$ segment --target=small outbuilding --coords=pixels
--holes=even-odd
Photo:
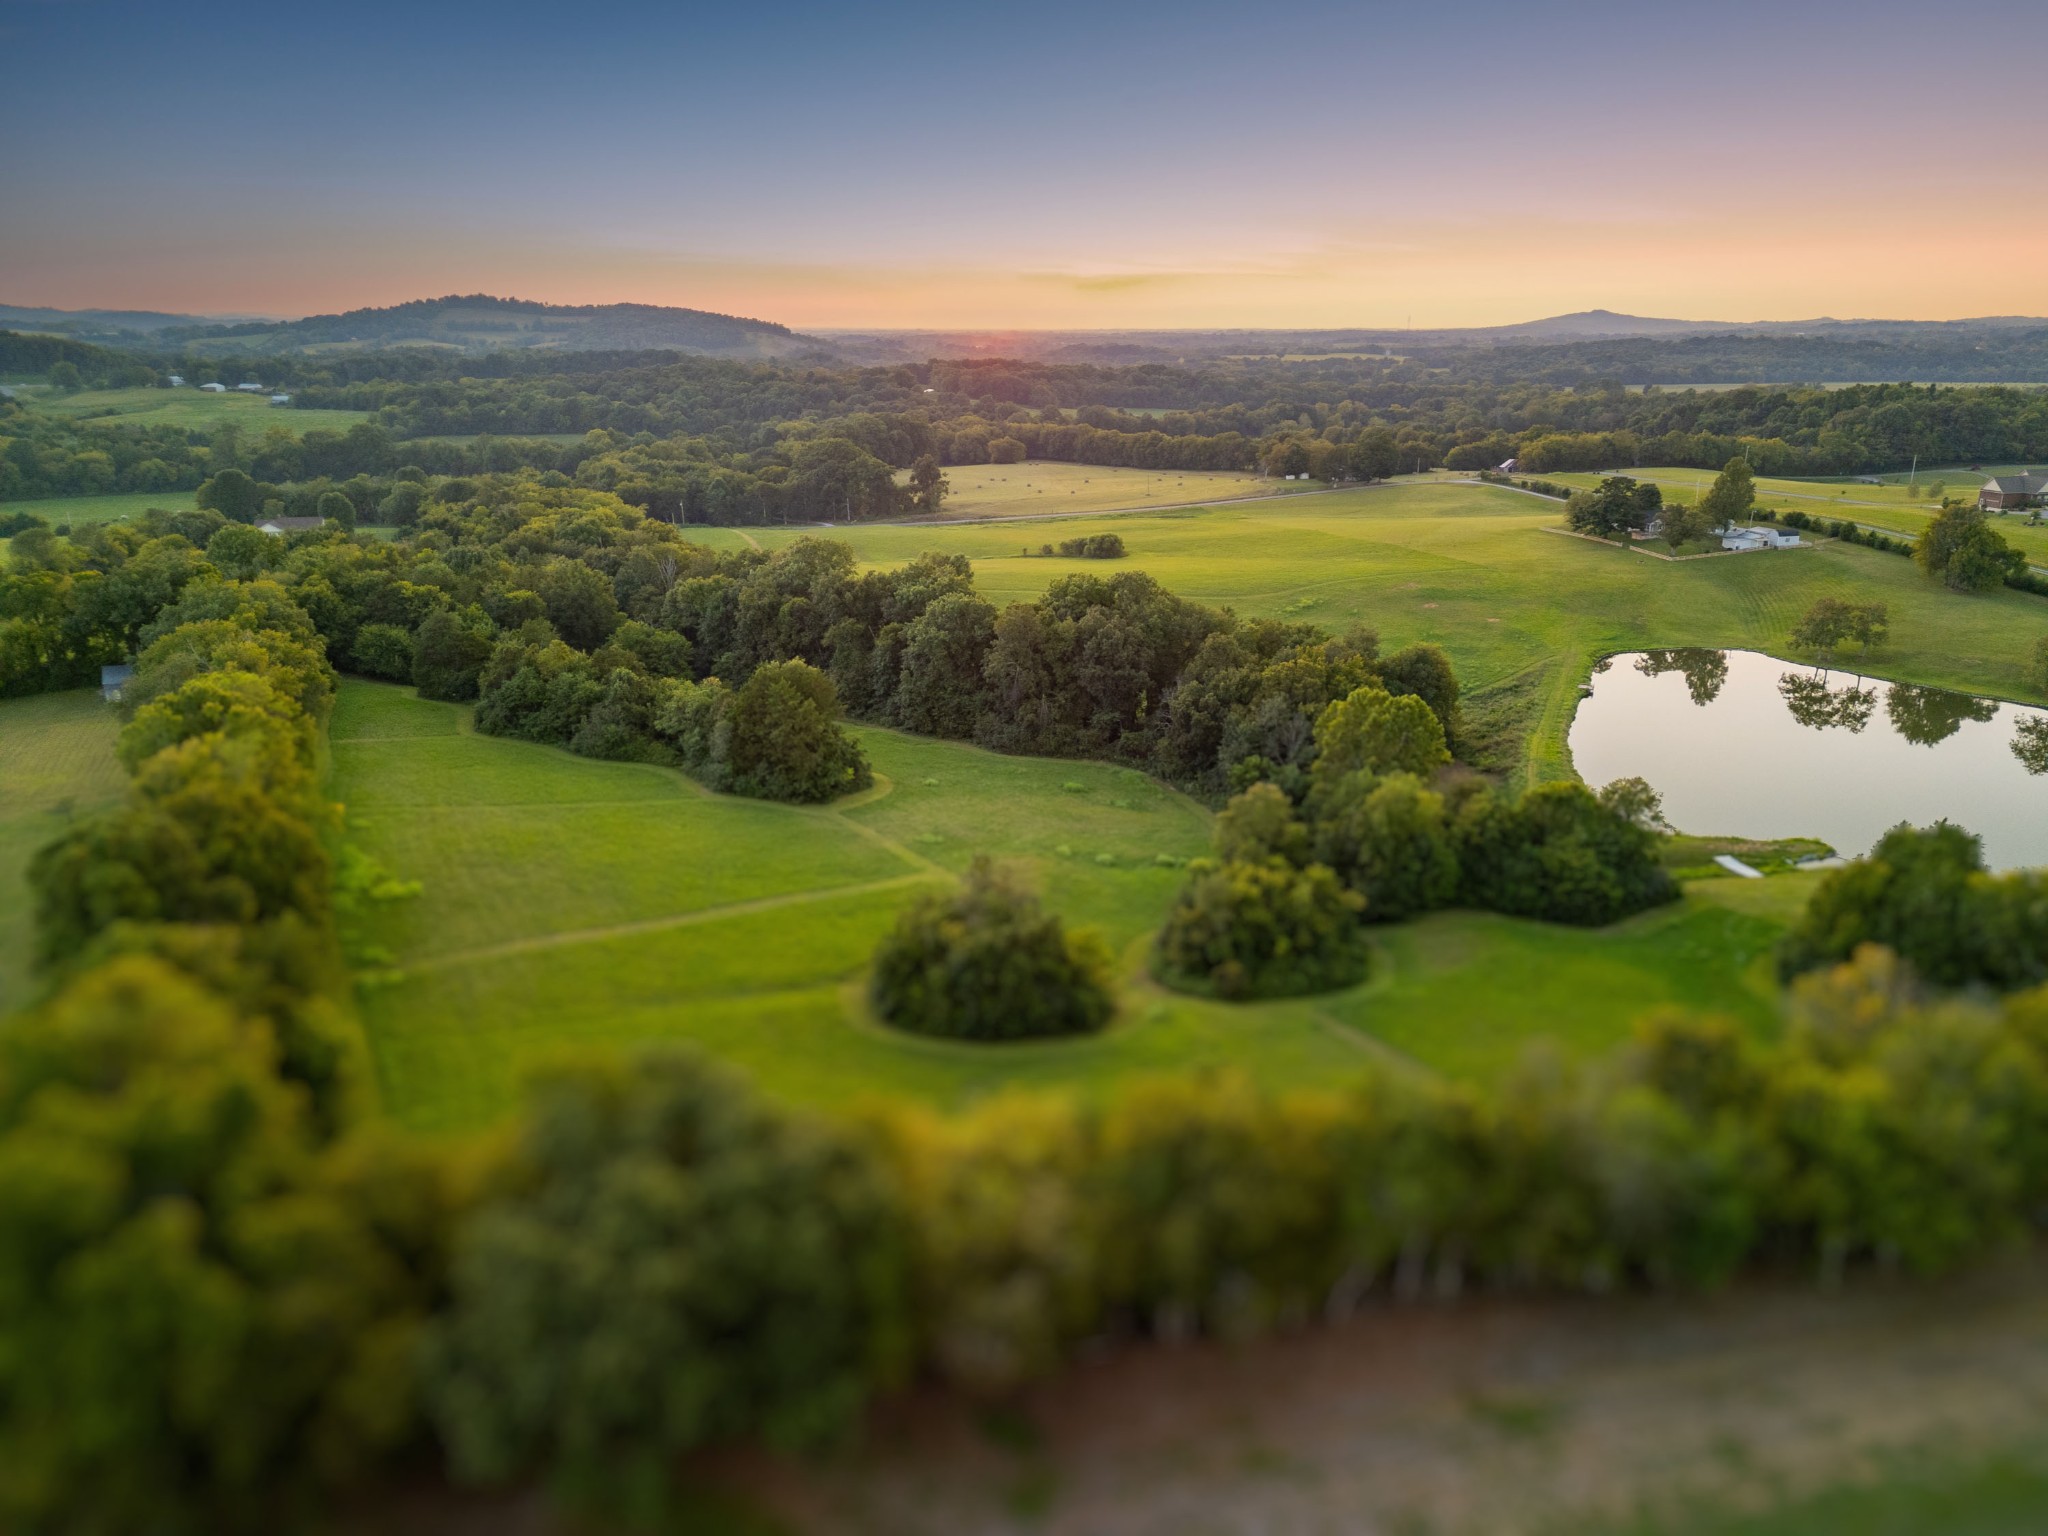
[[[268,534],[281,537],[289,533],[314,530],[324,527],[326,520],[320,517],[294,517],[286,516],[267,519],[257,524],[258,530]]]
[[[284,406],[290,403],[292,396],[288,393],[272,393],[269,398],[269,403],[274,406]]]
[[[264,387],[258,383],[245,381],[235,387],[238,392],[253,393],[265,393]]]
[[[1717,530],[1723,550],[1751,550],[1804,547],[1799,533],[1765,525],[1737,528],[1731,527]]]
[[[125,684],[132,679],[135,669],[132,664],[101,665],[100,672],[100,687],[103,699],[110,703],[119,701]]]
[[[198,386],[202,392],[223,393],[227,392],[227,386],[218,382],[208,382]]]
[[[167,376],[167,387],[182,387],[184,381],[181,375],[172,374]]]

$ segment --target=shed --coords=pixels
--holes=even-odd
[[[319,529],[325,525],[326,520],[320,517],[287,517],[268,518],[257,525],[259,531],[276,536],[282,536],[289,533]]]
[[[269,403],[274,406],[288,405],[293,397],[288,393],[275,393],[269,396]]]
[[[198,386],[202,392],[223,393],[227,392],[227,386],[218,382],[208,382]]]
[[[123,687],[133,677],[135,669],[132,664],[103,665],[100,669],[100,687],[103,699],[109,702],[116,702],[121,698]]]

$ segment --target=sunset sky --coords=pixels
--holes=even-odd
[[[0,161],[0,303],[298,315],[475,290],[568,303],[657,301],[825,327],[1437,326],[1498,323],[1587,308],[1710,319],[2048,314],[2048,5],[2039,0],[1691,5],[1486,3],[955,5],[149,5],[96,0],[0,0],[8,124]]]

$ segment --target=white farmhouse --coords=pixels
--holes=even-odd
[[[1717,531],[1723,550],[1736,551],[1803,547],[1803,541],[1797,532],[1764,525],[1739,528],[1729,527]]]

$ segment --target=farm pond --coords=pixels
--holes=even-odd
[[[1978,835],[1993,869],[2048,865],[2048,711],[1943,690],[1865,679],[1848,672],[1798,665],[1755,652],[1685,649],[1618,654],[1598,665],[1567,738],[1575,767],[1595,787],[1623,777],[1641,777],[1661,794],[1668,822],[1687,833],[1768,839],[1802,837],[1823,838],[1845,856],[1863,855],[1887,829],[1903,821],[1924,826],[1945,818]]]

